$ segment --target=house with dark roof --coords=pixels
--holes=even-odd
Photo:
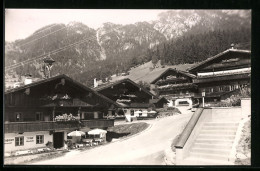
[[[155,105],[156,108],[164,108],[164,105],[170,102],[165,98],[163,97],[160,98],[154,99],[150,99],[150,103]]]
[[[147,116],[147,112],[151,109],[156,107],[153,103],[150,103],[150,100],[158,97],[156,96],[145,88],[139,85],[131,80],[127,78],[115,82],[111,82],[94,88],[94,90],[110,99],[114,101],[119,105],[120,105],[122,110],[121,110],[116,114],[126,116],[128,115],[133,117],[140,116]],[[111,116],[114,113],[110,113]]]
[[[171,68],[168,68],[151,82],[151,89],[156,90],[159,96],[166,98],[169,102],[170,100],[169,106],[188,105],[189,105],[191,108],[194,100],[193,97],[197,90],[197,85],[192,82],[192,81],[196,76],[190,73],[183,71]]]
[[[103,116],[108,113],[108,111],[114,110],[119,105],[108,98],[89,88],[65,75],[59,75],[57,76],[31,83],[12,89],[6,91],[4,95],[4,130],[5,152],[21,150],[34,148],[45,147],[47,143],[52,143],[54,148],[60,148],[64,147],[64,140],[67,140],[67,133],[75,130],[99,128],[106,129],[114,125],[114,120],[104,119]]]
[[[242,88],[246,87],[250,87],[251,67],[251,51],[245,50],[233,49],[229,49],[216,55],[196,65],[189,69],[189,72],[197,76],[193,80],[193,84],[196,84],[198,87],[198,93],[193,97],[201,100],[202,96],[202,92],[205,92],[205,102],[216,102],[222,100],[229,97],[233,94],[235,94]]]

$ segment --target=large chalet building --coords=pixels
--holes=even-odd
[[[160,108],[164,106],[164,104],[167,104],[167,100],[163,98],[159,99],[152,93],[145,88],[139,85],[133,81],[127,78],[115,82],[111,82],[94,88],[94,90],[110,99],[114,101],[119,105],[123,112],[119,112],[123,114],[121,115],[128,116],[126,115],[133,116],[147,116],[147,113],[148,109],[157,108],[155,107]],[[112,113],[109,114],[112,115]]]
[[[97,128],[106,129],[109,127],[114,126],[114,120],[106,119],[103,118],[109,111],[114,109],[117,105],[115,102],[102,95],[64,75],[60,75],[51,78],[45,79],[6,91],[4,97],[5,97],[4,118],[4,148],[6,152],[29,149],[33,148],[46,147],[46,143],[52,143],[54,148],[62,148],[64,145],[64,140],[67,140],[67,133],[76,130],[80,130]],[[67,117],[74,118],[75,120],[66,121],[61,117],[66,114]]]
[[[182,71],[170,68],[165,70],[162,74],[155,78],[151,83],[151,88],[157,90],[159,96],[167,98],[168,101],[171,101],[170,105],[176,106],[183,105],[187,105],[191,107],[195,104],[195,105],[202,102],[202,96],[205,91],[205,102],[207,103],[218,102],[225,99],[238,92],[242,88],[247,86],[250,87],[251,63],[251,51],[245,50],[229,49],[212,57],[194,66],[187,71]]]
[[[218,101],[223,100],[228,97],[237,92],[239,89],[247,86],[250,87],[251,65],[251,51],[245,50],[229,49],[212,57],[208,59],[189,69],[189,72],[197,76],[192,82],[198,86],[198,92],[195,96],[195,98],[202,98],[202,92],[205,92],[205,101],[210,102]]]
[[[189,73],[184,71],[178,70],[171,68],[169,68],[166,70],[151,82],[151,85],[152,89],[157,89],[159,95],[166,98],[169,102],[170,100],[170,105],[178,106],[179,105],[186,105],[186,104],[192,107],[192,103],[194,95],[196,91],[197,85],[193,84],[192,79],[196,77],[195,75]]]

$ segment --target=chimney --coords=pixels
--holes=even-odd
[[[25,75],[24,84],[25,85],[33,83],[32,82],[32,75],[29,74]]]
[[[96,78],[94,78],[94,88],[98,87],[98,83]]]

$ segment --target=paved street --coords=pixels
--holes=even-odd
[[[176,115],[147,122],[152,125],[148,129],[141,133],[137,135],[127,139],[118,141],[102,146],[81,152],[69,152],[68,155],[64,156],[54,159],[38,162],[32,164],[49,165],[164,165],[164,151],[168,146],[170,141],[174,139],[176,135],[178,135],[184,127],[184,126],[189,120],[191,116],[191,113],[185,113],[187,114]]]

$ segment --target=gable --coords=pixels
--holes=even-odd
[[[251,67],[251,52],[249,51],[241,50],[231,49],[226,51],[225,51],[202,62],[197,65],[189,70],[189,72],[193,73],[202,72],[207,72],[216,71],[227,70],[238,69],[242,68]]]
[[[124,79],[116,82],[105,85],[101,87],[96,88],[97,91],[103,95],[114,101],[123,96],[126,96],[126,98],[132,98],[141,100],[144,99],[151,99],[154,95],[143,87],[142,87],[139,85],[128,79]]]
[[[115,103],[109,99],[101,95],[89,88],[79,83],[64,75],[59,76],[55,77],[30,84],[23,86],[5,93],[6,103],[4,104],[15,105],[28,105],[43,106],[48,105],[46,106],[51,106],[55,105],[52,101],[59,100],[66,101],[73,104],[73,105],[77,104],[75,99],[80,99],[81,103],[80,104],[85,106],[88,105],[95,105],[100,104],[98,105],[108,106]]]
[[[196,76],[194,76],[191,74],[187,73],[183,71],[176,70],[171,68],[168,69],[152,81],[151,84],[156,84],[158,81],[163,80],[170,79],[174,80],[174,79],[178,80],[182,80],[184,81],[186,80],[187,82],[191,82],[191,79]]]

